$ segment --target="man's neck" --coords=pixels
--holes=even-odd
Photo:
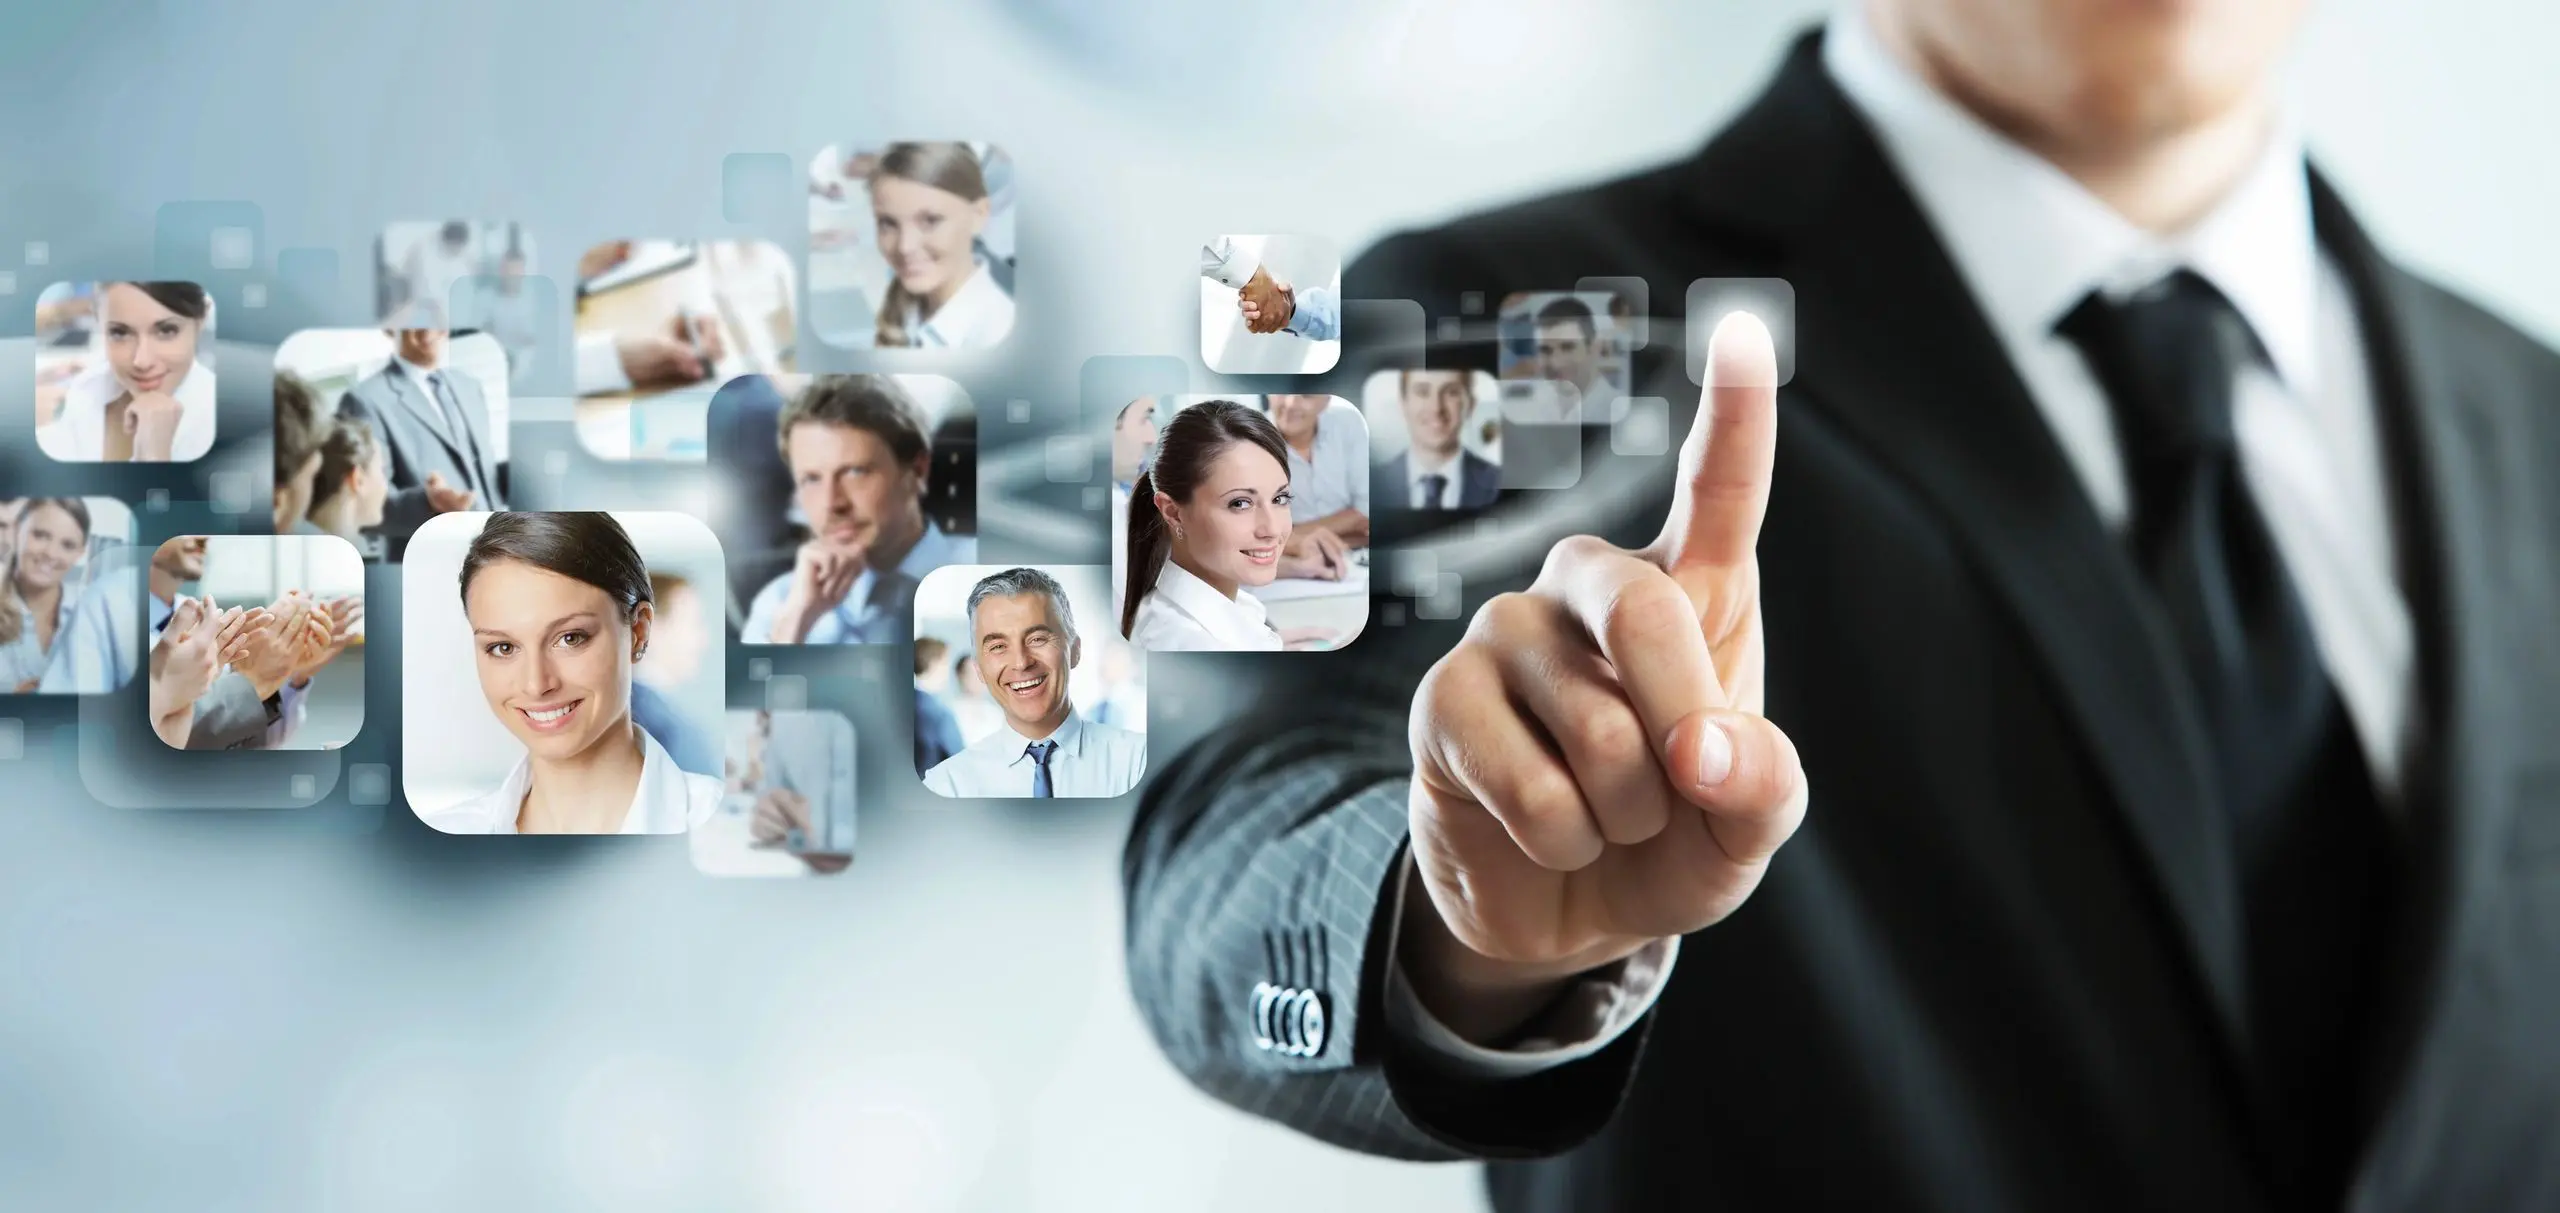
[[[441,369],[441,358],[423,359],[402,354],[399,359],[408,367],[420,373],[433,373]]]
[[[920,508],[913,527],[907,531],[904,539],[899,541],[877,540],[864,552],[864,561],[874,572],[887,572],[896,570],[922,541],[927,525],[923,519]]]
[[[2023,116],[2003,108],[1990,93],[1971,82],[1910,23],[1897,5],[1870,2],[1865,12],[1878,40],[1893,57],[1932,89],[1988,126],[2056,167],[2133,225],[2154,233],[2177,233],[2205,217],[2250,170],[2275,129],[2277,108],[2271,87],[2261,87],[2207,120],[2175,129],[2118,140],[2092,140],[2043,129]]]
[[[1456,464],[1462,449],[1454,445],[1440,450],[1431,450],[1418,447],[1413,448],[1410,457],[1411,465],[1417,473],[1428,471],[1436,472]]]
[[[626,719],[621,727],[610,731],[580,753],[557,760],[531,759],[530,780],[520,811],[519,830],[527,822],[547,823],[557,832],[616,833],[621,830],[636,797],[646,760],[638,728]]]
[[[155,566],[150,569],[148,577],[148,588],[151,595],[165,606],[173,603],[182,581],[174,575]]]
[[[1035,742],[1049,738],[1060,729],[1073,711],[1071,701],[1062,699],[1060,705],[1039,722],[1026,724],[1016,719],[1009,714],[1005,717],[1008,727],[1025,739]],[[1059,676],[1053,672],[1052,677]]]

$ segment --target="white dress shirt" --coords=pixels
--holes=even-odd
[[[54,460],[70,462],[103,461],[106,447],[105,418],[107,408],[127,391],[104,362],[87,368],[66,383],[61,410],[55,423],[38,430],[40,445]],[[182,407],[172,444],[170,462],[188,462],[202,458],[214,443],[216,423],[216,394],[214,376],[201,362],[191,362],[171,393]]]
[[[1002,342],[1014,324],[1015,302],[995,281],[986,263],[979,260],[964,285],[927,320],[922,317],[920,305],[909,304],[903,320],[911,348],[984,348]]]
[[[2267,351],[2267,363],[2243,366],[2236,386],[2234,426],[2243,476],[2299,591],[2317,643],[2387,809],[2396,804],[2414,724],[2414,617],[2399,581],[2370,376],[2347,283],[2314,241],[2302,140],[2291,121],[2282,121],[2250,170],[2208,214],[2183,233],[2162,237],[2132,225],[2065,174],[1934,92],[1882,45],[1856,5],[1831,18],[1823,46],[1826,69],[1870,124],[1954,260],[2103,520],[2121,533],[2130,523],[2130,493],[2105,391],[2056,324],[2092,290],[2125,297],[2181,269],[2194,270],[2228,297]],[[1440,1066],[1487,1077],[1525,1073],[1589,1056],[1624,1032],[1667,984],[1676,938],[1639,951],[1625,971],[1588,980],[1564,1006],[1569,1019],[1545,1021],[1548,1039],[1529,1051],[1481,1050],[1435,1023],[1391,965],[1389,1017]]]
[[[618,834],[683,834],[693,825],[708,819],[719,807],[724,789],[719,778],[682,772],[661,745],[645,731],[639,731],[644,757],[641,778]],[[532,780],[529,756],[520,759],[499,789],[442,809],[418,811],[423,821],[439,830],[457,834],[515,834],[523,802]]]
[[[1283,646],[1279,635],[1268,622],[1264,605],[1254,595],[1240,590],[1232,599],[1168,558],[1153,587],[1140,601],[1130,636],[1131,643],[1142,651],[1279,651]]]
[[[1043,740],[1055,740],[1059,745],[1048,759],[1054,798],[1116,797],[1134,788],[1143,777],[1146,761],[1145,734],[1093,721],[1071,708],[1065,720]],[[941,796],[955,798],[1031,798],[1038,768],[1026,750],[1034,742],[1008,724],[930,768],[924,778],[925,787]]]

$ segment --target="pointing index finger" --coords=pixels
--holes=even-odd
[[[1730,568],[1751,560],[1768,500],[1775,450],[1777,370],[1773,339],[1764,323],[1750,313],[1737,311],[1720,320],[1710,340],[1706,379],[1698,412],[1681,452],[1682,478],[1655,549],[1667,567]]]

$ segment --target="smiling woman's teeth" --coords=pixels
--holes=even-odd
[[[548,711],[528,711],[527,715],[533,720],[544,723],[550,723],[563,717],[570,712],[574,705],[568,705]]]

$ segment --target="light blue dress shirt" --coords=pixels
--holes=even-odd
[[[1288,447],[1292,522],[1315,521],[1347,508],[1369,515],[1370,477],[1365,430],[1354,408],[1330,407],[1318,417],[1311,458],[1301,456],[1294,446]]]
[[[20,630],[16,640],[0,648],[0,695],[13,693],[20,684],[43,678],[49,666],[51,650],[41,644],[38,637],[34,610],[21,601],[17,606],[20,618]],[[82,596],[79,588],[66,580],[57,610],[56,647],[68,636]]]
[[[1146,735],[1091,720],[1072,709],[1062,724],[1045,739],[1059,742],[1049,761],[1053,796],[1060,798],[1116,797],[1134,788],[1144,776],[1146,762]],[[924,777],[925,787],[941,796],[957,798],[1031,798],[1038,766],[1027,754],[1032,740],[1006,725],[933,767]]]
[[[1325,341],[1340,339],[1340,320],[1338,295],[1332,288],[1309,287],[1294,291],[1292,317],[1284,326],[1284,330],[1310,340]]]
[[[922,576],[944,565],[976,563],[975,537],[948,537],[928,520],[923,534],[892,574],[882,575],[868,568],[858,576],[837,608],[812,621],[800,644],[900,644],[912,640],[912,608],[915,589]],[[797,571],[796,566],[762,587],[753,600],[740,639],[745,644],[772,644],[776,613],[792,591]]]

